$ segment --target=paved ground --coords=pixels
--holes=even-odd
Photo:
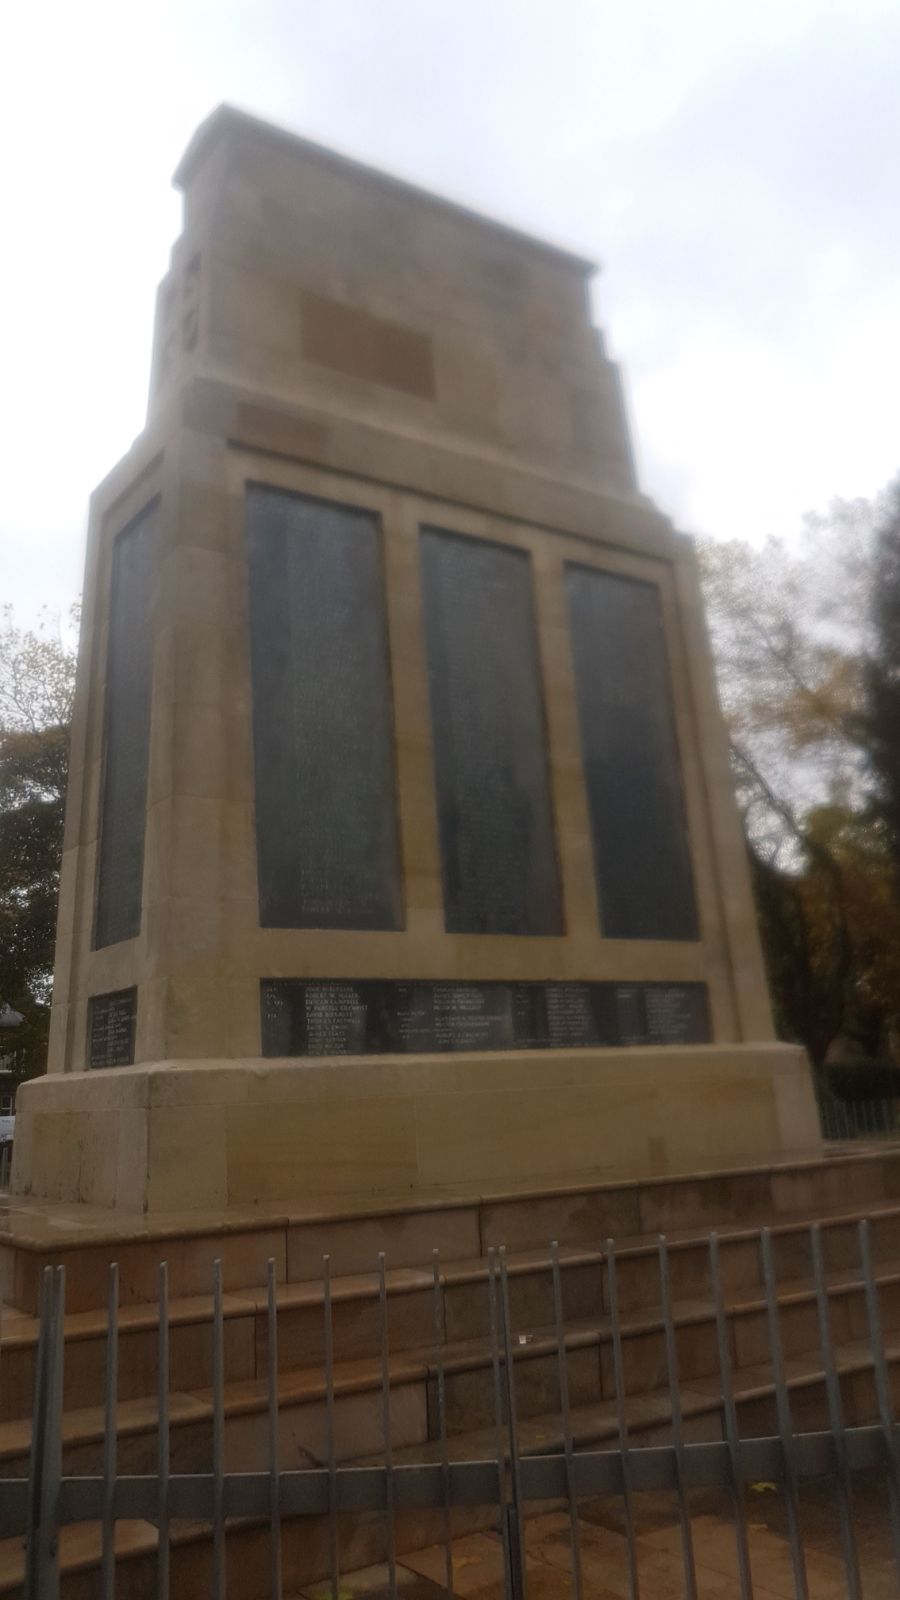
[[[579,1519],[583,1600],[630,1600],[629,1571],[621,1502],[595,1501],[582,1504]],[[640,1600],[677,1600],[685,1593],[678,1512],[671,1495],[637,1497]],[[739,1600],[736,1548],[728,1500],[717,1492],[692,1494],[692,1525],[699,1600]],[[747,1508],[755,1600],[794,1600],[795,1590],[783,1497],[763,1487],[747,1493]],[[803,1488],[802,1519],[810,1600],[844,1600],[848,1592],[833,1484],[807,1482]],[[893,1560],[886,1489],[882,1481],[867,1475],[856,1479],[854,1517],[864,1600],[899,1600],[900,1582]],[[573,1595],[569,1515],[553,1511],[526,1523],[527,1600],[566,1600]],[[497,1533],[479,1533],[460,1538],[453,1545],[453,1593],[462,1600],[504,1600],[502,1542]],[[445,1600],[445,1553],[442,1545],[404,1556],[398,1570],[398,1592],[403,1600]],[[340,1600],[383,1600],[389,1593],[385,1567],[373,1567],[341,1578]],[[306,1592],[312,1600],[330,1596],[330,1585],[318,1585]]]

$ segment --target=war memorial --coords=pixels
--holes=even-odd
[[[147,428],[92,498],[57,947],[49,1073],[21,1092],[13,1185],[18,1193],[134,1210],[213,1208],[342,1194],[420,1194],[452,1186],[518,1187],[592,1172],[681,1170],[816,1146],[816,1115],[802,1052],[775,1042],[691,545],[638,490],[617,372],[589,315],[591,263],[223,107],[199,129],[178,170],[185,221],[158,297]]]
[[[760,1594],[857,1594],[849,1545],[837,1556],[828,1475],[844,1460],[874,1507],[898,1459],[890,1406],[900,1399],[900,1149],[893,1140],[824,1146],[804,1052],[775,1039],[691,543],[638,490],[617,372],[590,317],[591,263],[224,107],[200,126],[177,172],[185,220],[158,298],[147,427],[92,500],[47,1073],[19,1090],[11,1194],[0,1197],[0,1595],[302,1597],[467,1596],[472,1600],[638,1592],[622,1522],[626,1465],[640,1491],[667,1485],[668,1525],[653,1494],[640,1592],[750,1594],[733,1563],[736,1527]],[[827,1484],[808,1585],[798,1544],[742,1518],[740,1478],[785,1499],[791,1472]],[[691,1494],[730,1483],[735,1528],[717,1511],[691,1520]]]

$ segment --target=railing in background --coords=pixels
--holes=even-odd
[[[270,1600],[282,1598],[282,1531],[287,1518],[325,1519],[331,1592],[337,1600],[342,1564],[340,1517],[348,1513],[377,1512],[383,1519],[390,1595],[397,1597],[396,1516],[406,1510],[438,1511],[447,1591],[454,1587],[453,1510],[460,1507],[493,1507],[502,1541],[507,1600],[526,1600],[528,1582],[522,1523],[535,1503],[560,1500],[569,1512],[571,1556],[569,1588],[576,1600],[587,1594],[579,1537],[579,1503],[587,1497],[614,1496],[621,1500],[631,1599],[639,1600],[634,1496],[645,1491],[670,1490],[677,1499],[685,1596],[698,1594],[689,1495],[702,1485],[729,1490],[740,1600],[752,1600],[745,1485],[762,1481],[777,1486],[786,1506],[795,1595],[806,1600],[808,1583],[797,1509],[798,1489],[805,1479],[829,1475],[833,1481],[848,1596],[857,1600],[861,1593],[852,1508],[854,1473],[875,1468],[886,1478],[897,1573],[900,1582],[900,1459],[868,1222],[858,1228],[859,1270],[874,1378],[877,1420],[866,1426],[846,1426],[830,1325],[829,1296],[819,1227],[811,1228],[812,1281],[818,1316],[828,1427],[815,1432],[795,1433],[785,1366],[771,1236],[762,1230],[760,1279],[767,1317],[778,1428],[775,1437],[739,1437],[719,1237],[708,1238],[710,1313],[716,1329],[723,1439],[699,1444],[685,1440],[668,1248],[664,1237],[658,1243],[661,1316],[671,1423],[671,1442],[643,1447],[630,1434],[616,1250],[607,1240],[602,1259],[615,1404],[615,1446],[607,1449],[575,1449],[559,1251],[554,1243],[549,1253],[558,1365],[559,1445],[544,1455],[522,1453],[517,1413],[517,1337],[512,1328],[507,1256],[503,1248],[489,1251],[485,1284],[494,1446],[481,1460],[453,1460],[448,1437],[443,1276],[436,1251],[432,1270],[437,1461],[396,1461],[392,1443],[388,1298],[383,1254],[377,1268],[382,1461],[374,1466],[345,1465],[337,1458],[332,1283],[329,1257],[322,1264],[324,1450],[321,1465],[308,1470],[279,1469],[278,1296],[274,1262],[269,1263],[265,1316],[268,1345],[266,1362],[265,1471],[226,1470],[225,1445],[223,1284],[221,1266],[215,1263],[212,1288],[212,1450],[208,1472],[171,1472],[169,1276],[164,1262],[159,1267],[156,1428],[157,1470],[137,1475],[118,1472],[116,1423],[120,1334],[118,1270],[109,1269],[102,1472],[80,1478],[63,1471],[65,1268],[46,1268],[42,1282],[29,1477],[4,1482],[0,1506],[2,1533],[24,1536],[27,1545],[26,1600],[56,1600],[60,1592],[59,1530],[77,1522],[96,1521],[103,1527],[97,1594],[111,1600],[119,1577],[114,1548],[116,1519],[145,1519],[158,1527],[156,1590],[160,1600],[178,1592],[172,1585],[171,1524],[185,1519],[207,1525],[212,1548],[212,1596],[219,1600],[226,1594],[229,1525],[246,1518],[268,1526]]]
[[[820,1092],[817,1096],[822,1137],[829,1140],[854,1140],[895,1133],[897,1129],[896,1101],[886,1098],[862,1099],[843,1099]]]

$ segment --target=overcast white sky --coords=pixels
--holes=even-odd
[[[0,391],[0,600],[11,598],[24,621],[44,602],[63,609],[80,589],[87,494],[143,426],[154,294],[179,226],[180,203],[169,178],[195,125],[223,99],[600,259],[596,314],[625,373],[643,486],[690,532],[761,539],[769,531],[792,534],[805,512],[837,496],[871,495],[900,469],[900,3],[888,0],[442,0],[156,0],[152,6],[112,0],[10,5],[0,38],[0,130],[4,163],[0,295],[4,323]]]

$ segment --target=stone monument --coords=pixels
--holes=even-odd
[[[307,1204],[321,1197],[521,1190],[596,1173],[694,1170],[816,1145],[818,1124],[803,1053],[775,1041],[691,546],[637,489],[617,373],[589,316],[590,262],[223,107],[196,133],[175,177],[184,195],[184,229],[159,292],[147,429],[92,498],[59,918],[49,1073],[21,1090],[13,1183],[18,1193],[137,1209]]]

